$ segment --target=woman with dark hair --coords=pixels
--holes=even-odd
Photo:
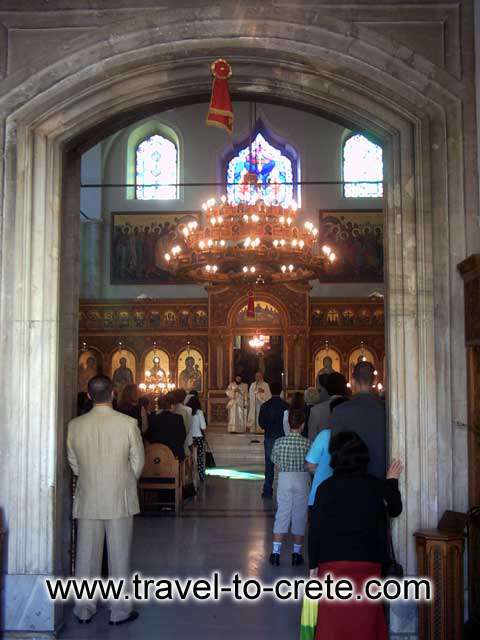
[[[198,395],[193,395],[189,400],[187,404],[192,410],[191,435],[192,435],[193,443],[197,450],[197,459],[198,473],[200,481],[204,481],[206,476],[205,469],[205,459],[204,436],[204,432],[206,428],[206,422]]]
[[[348,391],[346,378],[340,373],[335,371],[327,376],[325,382],[325,388],[328,394],[328,398],[314,406],[311,410],[308,423],[308,433],[310,440],[314,441],[317,435],[324,429],[328,429],[331,427],[332,417],[331,402],[338,398],[348,396]]]
[[[284,411],[283,418],[283,429],[286,436],[289,435],[290,431],[289,418],[290,412],[294,413],[303,412],[305,415],[306,408],[305,406],[304,393],[300,392],[295,392],[292,396],[290,401],[289,408]]]
[[[333,475],[319,485],[311,512],[309,535],[309,555],[311,576],[320,577],[329,574],[334,578],[348,578],[357,593],[361,593],[365,580],[380,577],[382,565],[387,561],[387,547],[388,517],[396,517],[402,512],[402,503],[397,481],[404,466],[396,459],[390,467],[385,481],[368,475],[369,452],[366,444],[356,433],[346,431],[332,437],[329,446]],[[358,600],[353,598],[345,601],[323,601],[319,604],[316,639],[339,638],[343,640],[387,640],[388,635],[382,602]]]

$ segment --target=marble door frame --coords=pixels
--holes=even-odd
[[[205,71],[207,49],[209,60],[225,50],[214,21],[199,20],[132,34],[99,41],[86,56],[72,57],[66,78],[57,67],[33,89],[28,86],[0,106],[5,115],[3,233],[0,328],[2,364],[9,374],[8,384],[0,385],[0,420],[5,426],[9,456],[2,458],[0,501],[6,510],[9,527],[5,625],[11,631],[31,629],[48,634],[61,623],[62,611],[46,600],[41,578],[65,572],[68,477],[64,451],[65,427],[74,407],[78,321],[79,223],[78,219],[79,153],[115,129],[152,109],[208,95],[211,79]],[[399,556],[408,571],[416,571],[412,532],[420,526],[434,526],[445,508],[460,505],[467,484],[466,465],[455,465],[466,456],[466,440],[452,428],[453,418],[462,419],[465,402],[463,328],[463,295],[454,266],[465,253],[465,235],[449,232],[465,225],[465,200],[462,103],[455,83],[442,76],[435,76],[428,65],[407,64],[376,35],[354,36],[346,23],[343,32],[327,24],[302,26],[293,36],[290,21],[267,22],[256,37],[240,19],[231,24],[244,38],[229,42],[229,59],[235,69],[231,87],[237,95],[262,97],[313,110],[376,134],[385,148],[386,282],[387,351],[390,370],[389,404],[391,453],[407,461],[406,476],[402,482],[405,509],[394,530]],[[392,610],[392,631],[415,634],[415,612],[407,606]],[[14,605],[14,596],[25,600],[21,615]]]

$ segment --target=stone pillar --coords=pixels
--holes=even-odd
[[[103,271],[104,271],[102,259],[103,255],[104,227],[102,220],[83,220],[80,226],[81,230],[81,299],[97,299],[102,297]]]

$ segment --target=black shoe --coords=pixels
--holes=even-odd
[[[90,624],[92,620],[93,616],[87,619],[82,619],[77,616],[74,613],[74,618],[76,619],[77,623],[82,624]]]
[[[271,499],[273,498],[273,494],[269,493],[262,492],[261,497],[267,499]]]
[[[139,616],[139,612],[134,610],[130,613],[129,617],[123,620],[114,622],[115,621],[109,621],[109,624],[115,626],[121,625],[126,623],[135,621]]]
[[[279,566],[280,564],[280,554],[278,553],[271,553],[269,560],[270,564],[274,566]]]
[[[302,566],[304,563],[304,559],[302,555],[298,553],[292,553],[292,566]]]

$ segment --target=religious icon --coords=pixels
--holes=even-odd
[[[172,310],[167,310],[164,314],[163,319],[164,325],[167,327],[175,327],[176,323],[176,315],[174,311]]]
[[[255,300],[253,309],[254,313],[251,317],[248,314],[248,305],[245,305],[239,312],[237,318],[237,325],[243,325],[255,323],[259,324],[276,325],[280,325],[280,315],[278,309],[268,302],[261,300]]]
[[[194,390],[201,393],[203,389],[203,357],[199,351],[195,349],[185,349],[178,355],[178,386],[186,391],[190,391]]]
[[[119,314],[119,328],[128,328],[130,324],[130,315],[128,311],[120,311]]]
[[[187,212],[175,212],[139,213],[112,213],[111,260],[111,284],[175,283],[175,276],[165,269],[164,255],[166,250],[179,236],[179,227],[189,221],[198,220],[199,214]],[[165,185],[149,187],[139,185],[142,200],[148,190],[152,195],[158,189],[177,189]]]
[[[80,354],[78,366],[78,388],[79,392],[88,392],[88,384],[89,380],[100,372],[101,366],[100,358],[98,353],[92,350],[88,350]]]
[[[144,375],[145,379],[152,377],[164,377],[166,382],[170,372],[169,360],[169,356],[167,352],[161,349],[153,349],[146,354],[144,364]]]
[[[335,248],[338,258],[335,262],[335,266],[322,275],[322,282],[382,282],[384,266],[384,239],[383,235],[384,217],[382,212],[372,211],[344,212],[324,211],[320,213],[320,221],[319,230],[324,242]]]
[[[112,380],[114,387],[118,392],[119,397],[126,385],[135,384],[135,376],[136,368],[135,355],[130,351],[122,349],[115,352],[112,357],[112,364],[111,368],[112,374]]]
[[[333,372],[341,372],[341,360],[340,355],[336,350],[329,347],[328,349],[324,348],[316,353],[314,361],[314,367],[315,381],[317,381],[319,375],[325,374],[329,374]]]

